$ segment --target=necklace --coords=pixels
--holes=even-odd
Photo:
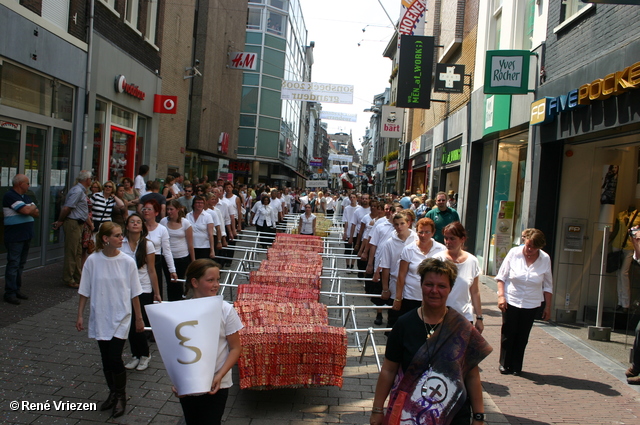
[[[426,339],[428,340],[435,332],[440,324],[443,320],[447,312],[445,308],[445,312],[441,319],[434,325],[433,326],[425,321],[426,317],[424,311],[424,306],[421,307],[422,314],[422,318],[423,324],[425,328],[426,334]]]

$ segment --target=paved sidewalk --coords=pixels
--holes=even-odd
[[[0,421],[4,424],[91,424],[95,423],[152,424],[183,424],[181,407],[170,391],[170,382],[153,344],[151,365],[147,371],[130,373],[127,388],[129,399],[126,415],[116,420],[110,419],[107,412],[45,410],[10,409],[10,401],[47,402],[102,402],[107,395],[96,342],[74,329],[78,298],[74,296],[65,301],[51,300],[51,306],[29,317],[18,319],[0,329]],[[486,337],[495,350],[481,365],[488,424],[640,424],[640,388],[628,386],[623,379],[625,366],[602,355],[580,340],[552,325],[536,323],[532,332],[521,377],[499,375],[498,369],[499,336],[501,319],[496,306],[495,291],[482,284]],[[262,391],[239,390],[236,375],[225,415],[225,424],[236,425],[367,424],[378,373],[370,345],[361,365],[358,361],[360,353],[357,348],[349,348],[343,387]],[[357,310],[359,328],[372,326],[375,314],[372,310]],[[57,264],[24,276],[56,276]],[[361,284],[350,280],[344,291],[361,293]],[[384,351],[385,337],[379,332],[375,338],[380,354]],[[366,298],[351,297],[347,303],[368,305]],[[0,314],[3,318],[14,306],[3,304]],[[349,336],[349,344],[354,345],[354,336]],[[17,308],[27,307],[29,300]],[[330,315],[335,316],[338,312],[331,310]],[[57,277],[46,280],[57,282]]]

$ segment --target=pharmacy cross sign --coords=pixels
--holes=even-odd
[[[464,75],[465,69],[464,65],[448,64],[444,64],[438,63],[436,66],[436,73],[437,77],[435,83],[434,92],[462,93],[464,89]]]

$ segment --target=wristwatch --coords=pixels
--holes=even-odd
[[[476,317],[476,321],[477,320],[483,321],[483,316],[481,315],[477,315]]]
[[[473,419],[479,421],[485,421],[485,414],[483,413],[474,413],[473,415]]]

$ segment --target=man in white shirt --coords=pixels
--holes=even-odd
[[[282,201],[277,196],[278,192],[279,191],[275,188],[271,190],[271,194],[270,195],[271,199],[270,206],[272,210],[277,211],[277,221],[276,225],[284,220],[283,219],[283,214]]]
[[[149,171],[149,165],[141,165],[139,168],[139,172],[134,181],[134,187],[139,193],[139,199],[147,193],[146,186],[146,177]]]

